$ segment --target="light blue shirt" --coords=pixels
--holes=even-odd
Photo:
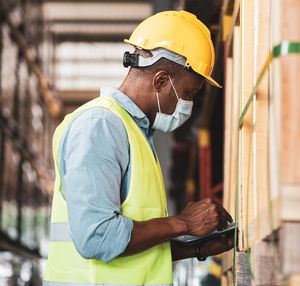
[[[108,262],[123,253],[130,241],[133,224],[130,218],[122,216],[120,208],[128,193],[131,168],[130,157],[130,148],[126,130],[120,118],[110,111],[104,108],[97,108],[86,111],[74,120],[67,130],[60,145],[60,163],[63,182],[62,192],[67,203],[70,228],[70,233],[78,252],[85,258],[93,258]],[[146,116],[130,98],[116,89],[106,87],[101,89],[101,96],[111,96],[130,114],[145,136],[155,154],[153,143],[153,130],[149,129],[150,123]]]

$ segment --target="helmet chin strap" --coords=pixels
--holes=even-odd
[[[130,66],[137,67],[143,67],[150,66],[162,58],[165,58],[182,66],[187,67],[186,64],[186,59],[183,57],[175,53],[168,50],[162,48],[158,48],[158,49],[151,50],[152,56],[152,57],[145,58],[139,55],[135,54],[131,54],[128,52],[124,53],[123,64],[126,67]]]

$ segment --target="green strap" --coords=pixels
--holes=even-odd
[[[262,80],[268,69],[270,64],[274,58],[276,58],[280,56],[284,56],[290,54],[299,54],[300,52],[300,42],[293,42],[283,41],[272,49],[272,51],[265,62],[263,67],[260,73],[259,74],[256,84],[254,86],[250,96],[239,118],[239,129],[243,128],[242,127],[244,118],[250,106],[250,105],[253,101],[255,95]]]
[[[282,55],[297,53],[295,54],[300,53],[300,42],[293,42],[283,41],[283,42],[279,44],[273,48],[272,54],[274,58],[278,57]]]

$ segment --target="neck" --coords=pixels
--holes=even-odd
[[[130,98],[140,109],[146,115],[150,122],[150,125],[152,125],[154,121],[157,110],[157,102],[152,99],[154,99],[153,92],[151,88],[144,79],[140,78],[130,79],[128,75],[127,77],[118,89],[119,90]]]

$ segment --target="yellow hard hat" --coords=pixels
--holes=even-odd
[[[221,87],[211,76],[215,60],[215,56],[214,49],[209,29],[193,14],[186,11],[164,11],[149,17],[139,24],[133,32],[129,39],[125,39],[124,41],[136,47],[148,50],[153,50],[159,48],[163,48],[182,56],[186,59],[185,66],[189,68],[190,66],[193,71],[203,76],[214,86]]]

